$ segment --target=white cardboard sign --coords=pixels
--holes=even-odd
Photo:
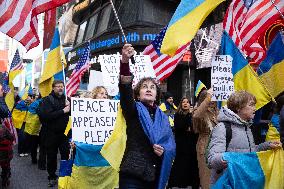
[[[224,101],[228,100],[229,96],[234,92],[234,84],[232,70],[232,57],[229,55],[216,55],[213,59],[212,63],[211,74],[211,86],[213,89],[213,93],[212,100],[215,101]]]
[[[109,95],[114,96],[118,93],[119,74],[120,64],[120,57],[119,53],[114,55],[100,55],[98,59],[101,65],[101,69],[103,74],[103,78],[104,86],[106,86],[108,90]],[[130,70],[134,76],[133,85],[133,86],[137,84],[138,81],[142,78],[147,77],[151,77],[156,78],[153,68],[149,55],[135,55],[134,58],[135,60],[135,64],[130,63]]]
[[[118,106],[119,101],[117,100],[98,99],[80,98],[71,98],[71,109],[72,131],[72,139],[75,141],[89,144],[98,145],[103,145],[111,135],[115,124]]]

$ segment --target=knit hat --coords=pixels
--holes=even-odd
[[[164,95],[164,99],[166,100],[171,97],[173,97],[173,95],[169,92],[165,92]]]

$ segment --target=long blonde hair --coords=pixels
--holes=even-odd
[[[92,93],[92,98],[95,99],[97,98],[97,96],[101,90],[101,89],[105,89],[103,90],[107,91],[105,87],[103,86],[98,86],[94,88],[91,93]]]

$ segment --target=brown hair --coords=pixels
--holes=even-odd
[[[91,93],[92,93],[92,98],[95,99],[96,99],[98,94],[101,90],[101,89],[105,89],[103,90],[107,91],[105,87],[103,86],[98,86],[94,88]]]
[[[188,111],[184,111],[182,108],[182,103],[184,99],[187,99],[190,105],[191,105],[191,104],[190,100],[186,97],[183,97],[180,101],[178,107],[177,106],[177,111],[176,112],[180,114],[185,114],[189,112],[189,109]]]
[[[142,84],[146,81],[150,81],[154,83],[156,87],[157,92],[155,104],[159,105],[160,101],[160,88],[158,84],[154,78],[148,77],[144,77],[146,78],[142,78],[136,85],[134,89],[134,99],[137,101],[139,101],[138,97],[140,92],[140,90],[142,86]]]
[[[232,94],[231,94],[227,102],[227,105],[228,109],[229,109],[236,113],[241,109],[245,107],[250,100],[253,100],[255,104],[256,103],[256,99],[255,96],[248,92],[243,90],[235,92]]]
[[[64,82],[60,80],[54,80],[52,84],[52,88],[56,87],[54,86],[58,84],[63,84],[64,87]]]
[[[198,97],[198,98],[197,106],[201,106],[199,105],[206,99],[207,95],[207,89],[203,89],[200,93]]]

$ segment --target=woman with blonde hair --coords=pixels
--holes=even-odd
[[[108,99],[108,94],[106,88],[103,86],[98,86],[96,87],[92,90],[91,95],[93,99]]]
[[[210,174],[211,176],[210,170],[207,166],[205,158],[205,153],[208,143],[209,139],[212,129],[216,126],[217,122],[217,119],[218,111],[216,102],[212,102],[211,100],[212,94],[212,90],[210,89],[208,90],[203,90],[200,94],[197,106],[195,109],[193,113],[193,128],[195,132],[195,133],[200,134],[199,135],[196,147],[198,164],[199,172],[200,184],[202,189],[209,189],[210,187]]]

